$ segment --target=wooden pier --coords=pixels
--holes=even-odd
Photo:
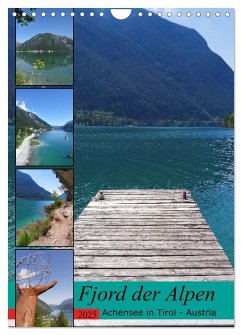
[[[201,213],[197,205],[192,198],[190,193],[186,190],[187,199],[184,199],[184,190],[174,190],[154,189],[150,190],[135,189],[131,190],[104,190],[100,192],[93,198],[75,223],[74,237],[75,241],[74,273],[75,281],[230,281],[234,280],[234,270],[223,250]]]

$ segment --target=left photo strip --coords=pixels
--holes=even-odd
[[[9,139],[9,221],[8,254],[9,258],[8,297],[8,322],[10,327],[73,327],[73,262],[74,184],[74,138],[73,115],[74,93],[73,36],[73,9],[35,9],[15,8],[9,10],[8,36],[9,40]]]

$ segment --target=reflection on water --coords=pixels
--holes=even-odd
[[[21,73],[23,76],[29,80],[31,85],[73,85],[73,53],[36,53],[22,52],[16,54],[16,66],[17,72]],[[39,72],[42,73],[39,75],[35,75],[32,73],[38,72],[33,65],[35,62],[39,60],[44,63],[44,68],[41,68]]]
[[[61,67],[65,67],[72,64],[73,62],[73,57],[72,53],[38,53],[20,52],[22,53],[17,53],[16,60],[17,58],[17,63],[18,65],[21,61],[32,66],[33,63],[38,59],[44,62],[45,64],[45,69],[50,70],[48,69],[53,69]]]

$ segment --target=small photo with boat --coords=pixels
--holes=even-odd
[[[73,85],[73,18],[71,9],[16,9],[16,86],[49,85]]]
[[[16,246],[29,247],[57,246],[64,247],[73,246],[73,169],[16,169]]]
[[[16,89],[16,166],[53,167],[73,167],[73,89]]]

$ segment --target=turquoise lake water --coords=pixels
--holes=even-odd
[[[129,128],[123,127],[118,128],[112,127],[76,127],[75,132],[75,217],[76,219],[93,196],[100,189],[111,188],[188,188],[192,194],[208,223],[218,239],[232,263],[234,258],[234,238],[233,211],[234,201],[233,194],[234,190],[233,185],[234,180],[233,173],[234,135],[233,130],[218,128],[157,128],[145,127],[139,128],[133,127]],[[9,156],[12,163],[9,168],[9,263],[14,264],[13,254],[10,248],[14,246],[15,237],[14,232],[14,126],[9,126]],[[10,265],[10,278],[13,270]]]
[[[16,68],[18,72],[22,73],[24,77],[29,79],[33,85],[73,85],[73,55],[68,53],[44,53],[40,54],[30,53],[24,52],[26,53],[16,53]],[[37,75],[33,65],[37,60],[42,60],[45,64],[45,68],[40,70],[41,75]]]
[[[233,145],[233,130],[218,128],[165,128],[143,127],[80,127],[75,129],[75,212],[76,218],[99,189],[142,188],[189,189],[211,228],[223,247],[231,262],[233,263],[234,238],[233,231]]]
[[[32,147],[31,159],[30,160],[29,165],[38,166],[73,166],[73,159],[66,158],[68,154],[73,154],[73,132],[68,132],[61,130],[52,130],[45,133],[40,134],[37,139],[44,144],[40,146],[36,146]],[[68,138],[68,140],[65,140],[66,135]]]
[[[25,227],[30,224],[37,220],[41,220],[44,216],[41,212],[43,210],[44,206],[48,205],[54,201],[36,200],[29,200],[17,199],[16,202],[16,229],[18,230]]]

